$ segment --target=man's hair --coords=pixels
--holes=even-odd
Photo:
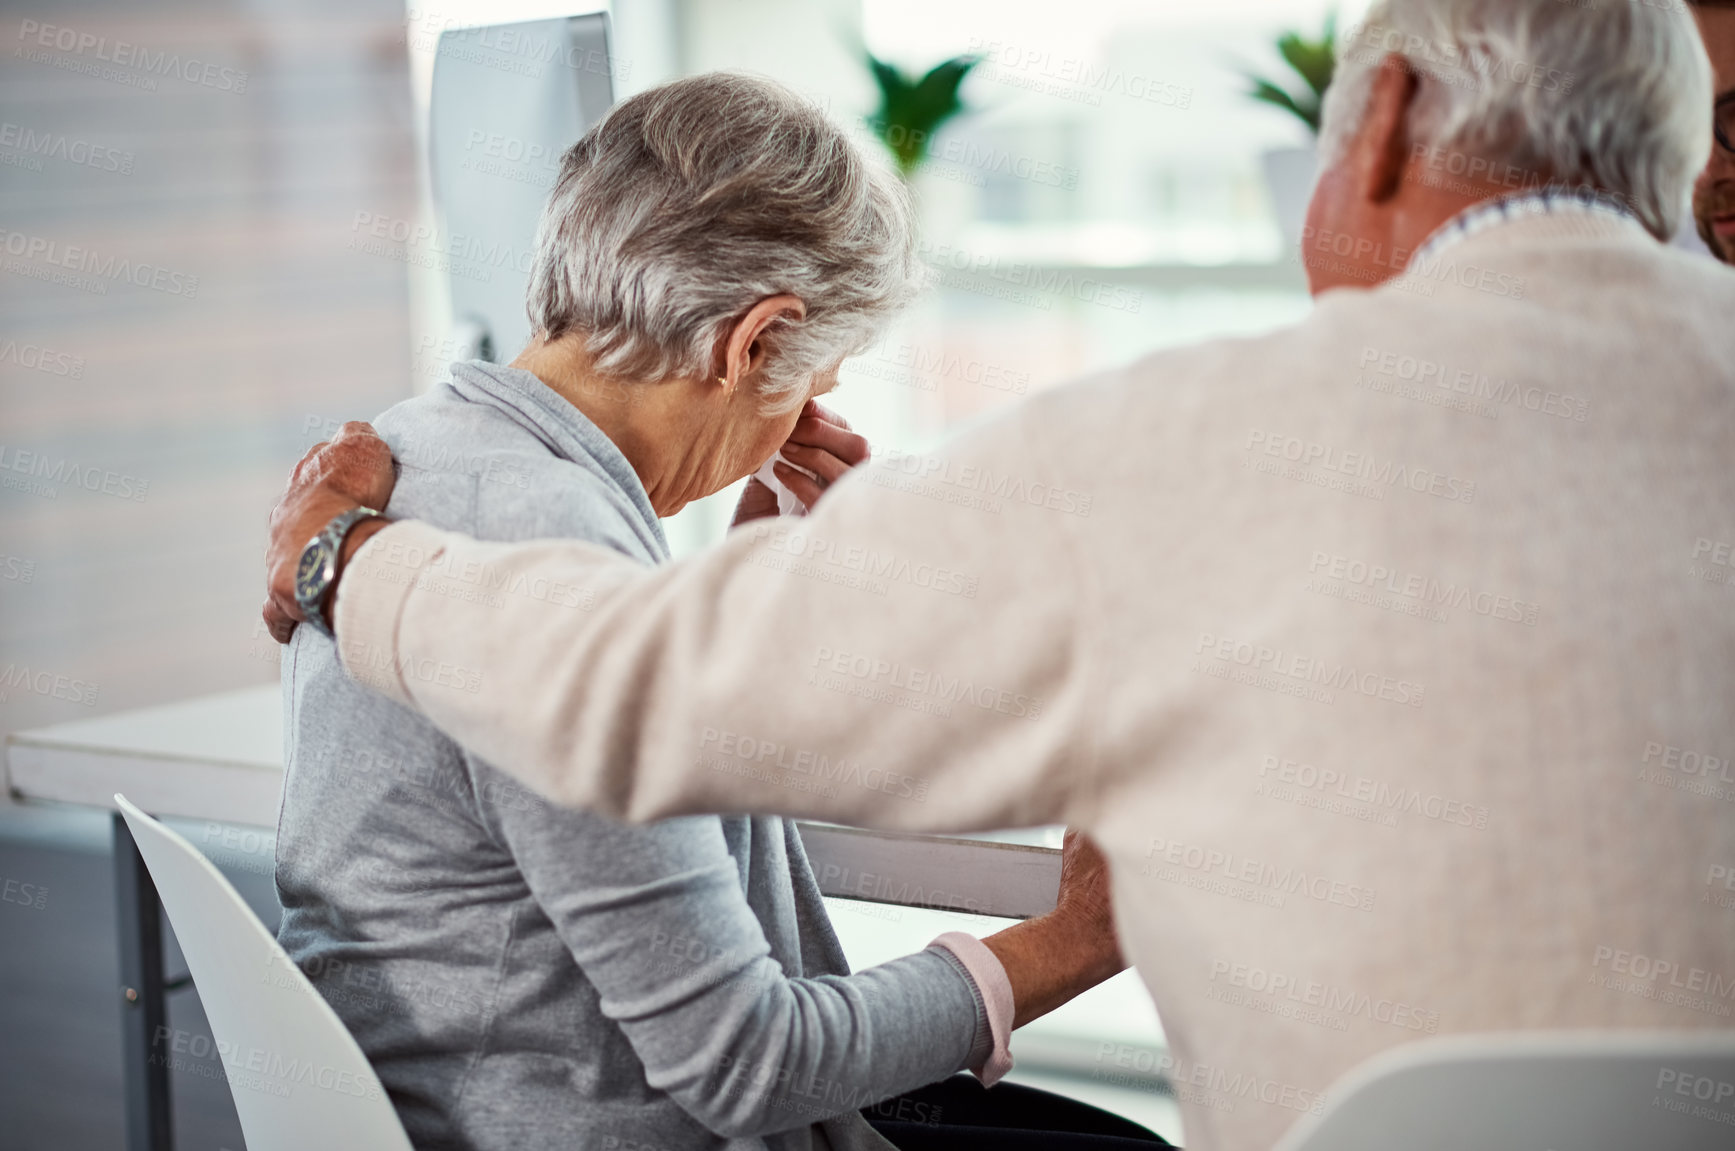
[[[909,196],[899,180],[870,161],[819,108],[769,80],[714,72],[676,81],[636,95],[619,105],[567,152],[539,227],[526,307],[532,328],[551,339],[581,333],[594,370],[611,379],[647,381],[712,375],[717,340],[760,299],[789,292],[805,302],[805,317],[775,319],[762,336],[770,351],[759,396],[774,410],[799,401],[808,377],[869,345],[889,318],[914,295],[921,282]]]
[[[1712,88],[1709,62],[1690,13],[1678,3],[1645,4],[1610,0],[1376,0],[1363,23],[1345,34],[1336,78],[1327,92],[1321,138],[1322,163],[1340,156],[1366,108],[1374,73],[1389,52],[1402,56],[1422,79],[1407,128],[1413,144],[1489,160],[1530,175],[1524,184],[1593,189],[1628,206],[1653,235],[1668,240],[1678,227],[1690,185],[1709,157]]]

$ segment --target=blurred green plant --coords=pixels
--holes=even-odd
[[[901,176],[908,181],[922,164],[936,132],[949,120],[967,110],[959,94],[963,81],[981,61],[979,56],[966,55],[949,58],[917,78],[867,52],[866,58],[880,93],[879,107],[867,122],[892,155]]]
[[[1276,43],[1279,54],[1304,84],[1299,90],[1287,82],[1280,84],[1245,70],[1243,75],[1252,85],[1249,95],[1253,98],[1280,108],[1302,120],[1315,135],[1319,133],[1323,98],[1333,78],[1336,63],[1335,46],[1337,15],[1335,11],[1327,16],[1323,30],[1316,39],[1295,31],[1285,32]]]

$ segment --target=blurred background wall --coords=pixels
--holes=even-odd
[[[0,31],[0,226],[8,235],[0,277],[0,472],[20,482],[0,489],[0,682],[46,670],[80,686],[42,695],[20,684],[0,689],[0,733],[274,678],[277,649],[257,626],[263,517],[293,462],[340,419],[368,417],[444,373],[444,361],[412,338],[416,267],[351,249],[357,213],[413,217],[417,191],[406,39],[440,29],[460,7],[368,0],[39,0],[11,6]],[[1274,69],[1274,31],[1319,24],[1319,0],[1229,0],[1210,6],[1125,0],[625,0],[616,10],[620,90],[625,94],[679,73],[734,66],[776,76],[855,124],[875,105],[862,47],[915,73],[961,52],[987,57],[963,87],[967,109],[930,142],[914,181],[941,284],[880,348],[851,365],[838,404],[882,446],[915,446],[1028,391],[1181,339],[1271,326],[1306,307],[1298,266],[1284,260],[1259,157],[1267,149],[1306,141],[1301,125],[1245,98],[1240,64]],[[1091,274],[1125,288],[1111,307],[1068,293],[1006,291],[1005,277],[944,274],[977,260]],[[121,42],[215,66],[200,79],[107,62]],[[53,260],[73,245],[132,266],[134,279],[69,276]],[[686,514],[675,533],[685,549],[719,532],[728,495]],[[41,28],[95,40],[104,48],[40,48]],[[94,492],[68,477],[107,476]]]

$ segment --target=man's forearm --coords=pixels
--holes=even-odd
[[[1087,777],[1078,731],[1091,702],[1067,638],[1077,611],[1066,548],[1039,542],[1046,522],[1029,525],[1018,561],[992,553],[1009,545],[989,516],[902,532],[877,508],[839,520],[857,501],[882,504],[885,490],[846,481],[799,527],[780,520],[742,530],[705,555],[648,570],[604,548],[568,540],[490,545],[404,521],[373,535],[346,568],[334,612],[340,651],[352,676],[420,710],[447,733],[558,801],[638,820],[702,811],[759,811],[916,830],[1051,823],[1067,818],[1058,781]],[[930,669],[958,682],[993,685],[996,700],[1029,701],[1022,710],[957,705],[942,722],[886,704],[880,692],[847,691],[861,659]],[[979,748],[995,746],[997,787],[982,786]],[[980,627],[979,619],[1010,614],[1024,622],[1018,633]],[[889,565],[876,584],[858,556]]]
[[[389,527],[391,521],[385,518],[365,519],[353,527],[345,538],[341,549],[338,567],[340,575],[363,545],[375,535]],[[341,578],[334,582],[325,605],[326,619],[336,620],[336,603],[342,584]]]
[[[1126,965],[1111,936],[1106,941],[1101,933],[1075,922],[1063,911],[1021,922],[982,940],[1001,962],[1012,988],[1015,1007],[1013,1027],[1019,1027],[1049,1012],[1121,971]]]

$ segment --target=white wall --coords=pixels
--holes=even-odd
[[[719,69],[743,70],[769,76],[830,107],[834,115],[859,114],[871,108],[874,88],[862,62],[862,0],[672,0],[678,11],[681,71],[688,74]]]

